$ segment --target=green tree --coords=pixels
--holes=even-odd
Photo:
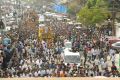
[[[91,25],[91,21],[90,21],[92,18],[92,12],[90,11],[91,10],[86,7],[85,7],[81,10],[80,11],[77,15],[78,15],[78,21],[79,21],[83,24],[87,26],[90,25]]]
[[[107,8],[108,7],[108,3],[107,0],[88,0],[86,4],[86,5],[89,9],[92,8],[98,7],[99,8]]]
[[[66,3],[66,4],[68,7],[68,13],[72,15],[76,15],[77,12],[79,12],[79,10],[83,7],[87,0],[73,0],[70,2]]]
[[[104,21],[107,17],[109,14],[108,10],[107,9],[107,4],[105,0],[88,0],[88,1],[85,6],[85,7],[82,8],[77,15],[78,21],[79,21],[86,26],[92,26],[98,23],[100,23]]]

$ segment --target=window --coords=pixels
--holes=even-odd
[[[120,43],[118,43],[114,46],[120,46]]]

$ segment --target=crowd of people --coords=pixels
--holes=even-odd
[[[20,36],[15,40],[11,39],[8,35],[7,38],[9,38],[13,41],[7,42],[5,44],[1,43],[0,46],[0,77],[3,78],[25,77],[93,77],[97,76],[114,77],[120,77],[120,74],[117,67],[116,68],[115,57],[117,51],[111,48],[108,40],[105,36],[101,35],[99,40],[93,38],[89,40],[86,39],[86,35],[89,35],[84,32],[75,38],[76,39],[71,40],[72,39],[71,37],[70,39],[68,38],[73,36],[71,35],[69,35],[66,31],[65,36],[63,35],[60,36],[64,36],[64,39],[59,40],[59,45],[55,43],[53,48],[49,48],[47,47],[49,43],[48,43],[44,40],[41,42],[36,38],[18,39],[21,37]],[[70,40],[73,42],[72,48],[75,49],[77,49],[80,53],[80,59],[81,61],[79,67],[76,63],[70,64],[72,63],[67,63],[67,65],[65,65],[63,57],[61,55],[63,49],[62,48],[64,45],[64,41],[65,39],[69,39]],[[59,27],[55,27],[56,32],[59,31],[59,33],[63,33],[63,28],[66,30],[70,31],[70,33],[74,32],[66,25],[64,25],[68,27],[62,27],[60,29],[60,25],[63,26],[61,21]],[[50,24],[55,26],[57,25],[54,25],[59,23],[57,21],[53,21],[55,22]],[[17,31],[16,34],[18,34]]]

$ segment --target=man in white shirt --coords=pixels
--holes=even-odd
[[[47,51],[47,43],[44,41],[42,41],[42,45],[44,50],[45,50],[46,53]]]
[[[99,65],[100,63],[101,62],[97,59],[95,59],[94,63],[95,61],[95,65]]]
[[[114,53],[111,57],[112,64],[113,63],[115,63],[115,55]]]
[[[93,77],[94,75],[94,73],[92,69],[88,71],[88,76],[89,76]]]
[[[38,58],[36,61],[36,65],[38,65],[39,67],[40,62]]]
[[[45,70],[41,70],[41,76],[43,77],[45,74]]]
[[[107,62],[103,62],[105,63],[101,64],[102,69],[108,68],[108,63]]]
[[[89,59],[90,61],[92,57],[92,55],[91,50],[88,50],[88,54],[87,55]]]
[[[96,57],[96,51],[97,53],[96,49],[92,49],[92,60],[94,61]]]
[[[22,67],[22,71],[24,68],[28,68],[28,67],[26,63],[24,63]]]
[[[113,54],[115,54],[115,50],[111,49],[109,50],[110,60],[111,60]]]
[[[38,73],[37,70],[34,74],[35,77],[38,77]]]
[[[100,60],[100,63],[101,69],[104,63],[104,59],[102,57]]]

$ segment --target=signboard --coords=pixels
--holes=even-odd
[[[54,12],[61,13],[67,13],[67,7],[63,5],[56,5],[52,8],[56,11]]]

